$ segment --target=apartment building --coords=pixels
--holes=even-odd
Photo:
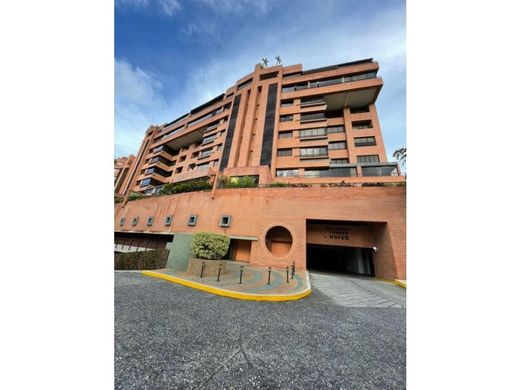
[[[201,230],[229,233],[233,239],[228,259],[264,266],[283,267],[293,261],[301,268],[323,266],[327,262],[335,264],[333,268],[366,275],[405,278],[405,186],[397,162],[388,163],[375,103],[384,81],[377,75],[379,64],[371,59],[367,59],[303,71],[302,65],[262,67],[258,63],[252,72],[242,78],[220,95],[170,122],[148,128],[138,152],[119,189],[122,195],[137,192],[149,195],[159,192],[165,184],[204,180],[214,183],[213,191],[155,197],[116,205],[116,239],[128,239],[160,234],[172,249],[172,267],[184,267],[187,253],[184,249],[193,232]],[[258,189],[222,189],[218,184],[221,176],[233,177],[250,176],[256,180]],[[308,186],[304,188],[272,188],[273,184],[282,182]]]
[[[151,194],[167,183],[214,177],[218,171],[230,176],[250,174],[259,178],[261,184],[277,181],[310,183],[352,181],[360,177],[394,177],[399,175],[399,166],[387,160],[375,103],[384,81],[377,76],[378,64],[370,59],[304,71],[300,65],[263,68],[258,64],[252,73],[243,77],[224,93],[168,123],[158,126],[151,126],[146,133],[132,170],[132,179],[127,182],[122,192],[132,191]]]
[[[115,194],[119,194],[122,185],[131,167],[135,160],[135,156],[133,155],[125,156],[114,159],[114,190]]]

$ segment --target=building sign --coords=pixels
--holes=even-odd
[[[325,239],[342,240],[349,240],[349,230],[346,226],[332,225],[325,225],[325,232],[324,237]]]
[[[306,242],[310,244],[331,245],[350,247],[372,248],[375,244],[372,230],[369,226],[338,224],[321,224],[307,223],[307,229]]]

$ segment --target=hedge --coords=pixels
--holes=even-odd
[[[182,183],[168,183],[161,189],[161,194],[174,194],[188,192],[208,190],[212,188],[212,184],[207,181],[203,180],[198,180]]]
[[[153,250],[123,253],[119,253],[115,255],[115,259],[114,270],[144,270],[161,269],[166,267],[169,251],[168,249],[160,249],[158,250]]]
[[[191,246],[193,254],[196,258],[214,260],[221,259],[228,251],[230,241],[230,237],[224,234],[205,232],[198,232],[194,234]]]
[[[250,176],[231,177],[221,176],[220,179],[221,187],[226,188],[247,188],[258,187],[258,183],[254,177]]]

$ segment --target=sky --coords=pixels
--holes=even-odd
[[[392,152],[406,145],[406,82],[405,1],[295,0],[115,0],[115,157],[137,153],[146,130],[152,124],[159,125],[172,120],[222,93],[239,79],[253,71],[255,64],[265,57],[274,65],[276,56],[281,56],[283,66],[302,64],[303,70],[372,57],[381,66],[378,74],[385,81],[376,104],[388,158],[393,161]]]

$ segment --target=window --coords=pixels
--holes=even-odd
[[[181,156],[178,161],[181,162],[185,161],[186,160],[186,156]]]
[[[326,136],[326,129],[324,128],[312,128],[314,129],[310,129],[300,130],[299,132],[300,138],[313,138],[315,137]]]
[[[345,165],[349,163],[348,159],[332,159],[330,163],[331,166]]]
[[[197,215],[190,215],[188,222],[188,226],[195,226],[197,221],[198,217]]]
[[[293,106],[294,101],[292,100],[282,100],[281,103],[281,107],[288,107]]]
[[[182,172],[183,168],[184,167],[178,167],[177,169],[176,167],[175,173],[177,174]]]
[[[345,132],[344,127],[345,126],[340,125],[339,126],[335,126],[327,127],[327,134],[340,133],[341,133]]]
[[[237,86],[237,90],[239,90],[248,86],[252,84],[252,79],[249,79],[242,83]]]
[[[201,145],[203,145],[211,142],[216,139],[216,138],[222,134],[224,133],[222,132],[220,132],[218,133],[205,138],[202,140]]]
[[[328,149],[331,150],[335,150],[346,149],[346,142],[342,141],[338,142],[330,142],[328,146]]]
[[[365,155],[361,156],[357,156],[357,161],[360,163],[369,163],[380,162],[379,157],[378,155]]]
[[[222,227],[229,227],[231,223],[231,216],[229,215],[223,215],[225,216],[221,216],[219,226]]]
[[[357,137],[359,138],[354,138],[355,144],[355,146],[359,147],[368,146],[372,146],[376,145],[375,138],[376,137]]]
[[[213,153],[213,149],[211,148],[207,149],[206,149],[202,151],[201,151],[198,157],[200,159],[201,159],[212,154]]]
[[[350,112],[351,114],[366,113],[370,112],[369,106],[362,106],[364,107],[350,108]]]
[[[313,148],[301,148],[300,151],[300,157],[305,157],[309,158],[316,157],[324,157],[328,156],[328,154],[327,147],[315,147]]]
[[[352,128],[355,129],[364,129],[373,128],[373,125],[371,120],[367,120],[365,121],[360,121],[352,122]]]
[[[165,226],[171,226],[172,220],[173,217],[171,216],[167,216],[165,219]]]
[[[144,173],[145,175],[154,173],[154,168],[149,168],[145,170]]]
[[[327,169],[329,168],[321,169],[313,168],[305,169],[305,174],[304,172],[305,177],[356,177],[356,167],[344,167],[342,168],[333,168]]]
[[[149,185],[151,181],[151,178],[145,178],[147,179],[143,179],[140,184],[140,187],[144,187]]]
[[[396,176],[398,175],[397,168],[395,165],[389,165],[387,166],[376,166],[362,167],[362,175],[365,176]]]
[[[154,217],[148,217],[147,222],[147,226],[151,226],[153,225]]]
[[[277,154],[278,157],[291,156],[292,156],[292,149],[278,149]]]
[[[301,107],[310,106],[316,105],[325,104],[325,99],[324,101],[323,96],[316,96],[314,97],[302,98],[301,101],[300,105]]]
[[[140,217],[134,217],[132,221],[132,226],[133,226],[137,225],[139,218]]]
[[[280,116],[280,122],[294,121],[293,120],[293,115],[284,115]]]
[[[304,174],[305,177],[320,177],[320,174],[321,170],[317,169],[305,169]]]
[[[210,167],[210,162],[202,164],[196,166],[195,169],[196,169],[200,170],[205,169]]]
[[[125,218],[121,218],[120,221],[119,225],[122,226],[125,224],[125,220],[127,220]]]
[[[279,169],[277,170],[276,171],[276,176],[279,177],[283,177],[298,176],[298,169]]]
[[[306,122],[323,121],[326,120],[325,114],[323,113],[310,113],[306,114],[301,114],[301,118],[300,121],[301,123]]]
[[[292,131],[289,131],[285,132],[279,132],[278,134],[278,138],[280,139],[287,138],[291,138],[293,137],[293,133]]]

